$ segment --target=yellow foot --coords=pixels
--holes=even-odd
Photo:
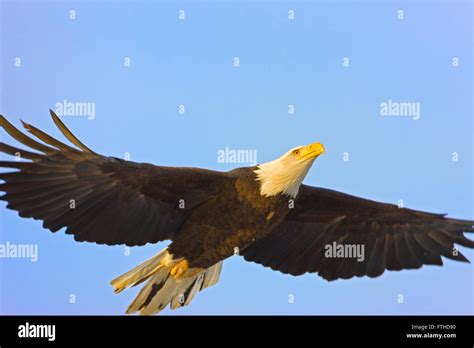
[[[189,268],[189,266],[187,260],[183,259],[183,260],[179,262],[171,269],[170,274],[176,279],[178,278],[186,272]]]

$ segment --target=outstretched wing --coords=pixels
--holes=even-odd
[[[286,219],[277,229],[241,252],[246,260],[256,262],[276,270],[294,275],[298,275],[308,272],[316,272],[326,280],[348,279],[354,276],[378,277],[386,270],[416,269],[425,264],[443,265],[441,256],[460,261],[469,261],[454,247],[454,243],[473,248],[474,242],[464,237],[463,232],[474,232],[473,221],[450,219],[440,215],[399,208],[395,205],[379,203],[330,190],[302,185],[293,210],[288,215]],[[344,257],[337,257],[337,253],[326,253],[330,248],[339,250]],[[357,250],[364,250],[363,259],[357,255]]]
[[[68,130],[57,116],[51,111],[54,122],[69,141],[78,148],[72,147],[61,142],[29,124],[23,123],[26,129],[44,143],[39,142],[23,134],[0,115],[0,125],[15,139],[37,152],[30,152],[0,142],[0,151],[30,161],[0,161],[0,167],[14,168],[18,171],[0,173],[1,184],[0,191],[6,192],[0,199],[8,202],[8,208],[18,211],[20,216],[43,220],[43,226],[54,232],[66,226],[66,233],[74,235],[75,240],[94,242],[101,244],[125,244],[131,246],[157,242],[166,239],[172,239],[191,209],[216,195],[223,180],[228,180],[224,173],[194,168],[163,167],[144,163],[137,163],[97,154],[84,145]]]

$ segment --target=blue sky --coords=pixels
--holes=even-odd
[[[468,1],[177,1],[2,1],[0,17],[1,31],[0,112],[18,125],[21,118],[54,135],[60,135],[49,118],[48,109],[63,101],[95,103],[95,117],[63,116],[64,121],[87,145],[99,153],[120,157],[130,153],[131,159],[164,165],[193,166],[224,170],[247,164],[218,163],[217,151],[228,148],[257,150],[258,162],[268,162],[294,146],[321,140],[328,152],[317,160],[304,183],[329,188],[372,199],[396,204],[401,198],[407,207],[473,220],[472,2]],[[327,282],[313,274],[295,277],[278,273],[236,257],[226,260],[219,284],[197,295],[189,307],[165,314],[473,314],[473,266],[445,259],[443,268],[429,266],[417,271],[387,272],[376,280],[367,278]],[[38,260],[0,258],[0,314],[122,314],[139,289],[113,294],[109,281],[162,249],[167,243],[135,248],[125,257],[124,248],[78,243],[62,232],[54,234],[42,229],[39,221],[21,219],[0,203],[0,243],[38,244]],[[380,104],[387,101],[419,103],[421,118],[381,116]],[[474,253],[461,247],[461,252],[474,261]],[[185,114],[179,114],[179,105],[185,105]],[[184,10],[185,20],[178,19],[180,10]],[[289,115],[289,105],[294,105],[295,113]],[[343,67],[344,57],[349,58],[349,66]],[[294,11],[294,20],[288,18],[290,9]],[[123,66],[128,56],[131,66]],[[8,137],[1,131],[2,142]],[[234,66],[236,56],[241,64]]]

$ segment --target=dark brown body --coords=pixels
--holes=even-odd
[[[206,268],[243,250],[255,241],[265,236],[273,230],[284,220],[290,209],[291,197],[286,195],[278,195],[270,197],[260,195],[260,183],[256,180],[255,167],[237,168],[228,173],[230,180],[225,181],[219,193],[209,200],[194,208],[175,237],[173,242],[169,247],[169,251],[176,257],[185,257],[189,262],[191,267]],[[213,218],[209,220],[210,212]]]

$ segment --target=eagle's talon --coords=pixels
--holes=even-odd
[[[173,266],[170,272],[171,275],[176,279],[178,278],[186,272],[189,268],[189,266],[187,260],[183,260],[179,262],[174,266]]]

